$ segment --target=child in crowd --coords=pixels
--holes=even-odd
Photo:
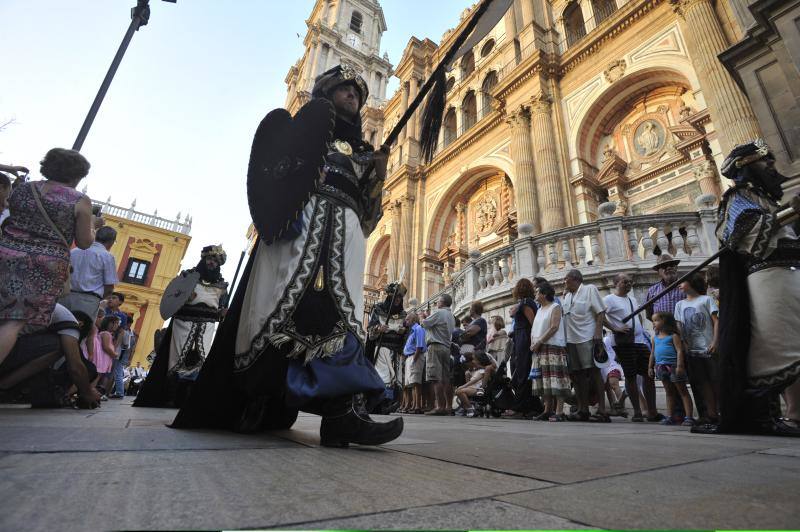
[[[492,326],[489,333],[487,336],[487,351],[494,359],[498,364],[503,362],[505,359],[506,345],[509,339],[505,327],[506,327],[504,319],[500,316],[495,316],[492,320]]]
[[[463,355],[468,369],[466,373],[466,384],[455,389],[455,394],[458,399],[460,405],[455,414],[473,418],[477,413],[469,398],[476,395],[482,390],[484,377],[486,372],[485,368],[477,356],[473,353],[467,353]]]
[[[686,415],[681,425],[690,426],[694,424],[692,400],[686,386],[687,378],[684,351],[677,323],[673,314],[666,312],[656,312],[652,317],[655,332],[649,362],[649,377],[660,379],[665,389],[669,416],[660,423],[668,426],[674,424],[673,417],[675,413],[676,401],[681,400]]]
[[[95,352],[95,363],[99,377],[98,383],[98,387],[103,394],[100,400],[108,400],[107,394],[110,390],[112,382],[112,370],[113,362],[117,357],[116,348],[114,344],[114,333],[119,328],[120,320],[117,316],[111,315],[107,315],[103,319],[99,328],[100,349]]]
[[[719,288],[719,265],[713,264],[708,267],[706,274],[707,293],[714,301],[715,305],[719,308],[720,295]]]
[[[675,317],[678,323],[687,356],[688,370],[692,391],[696,398],[699,393],[703,399],[697,403],[700,416],[706,418],[705,422],[717,422],[717,382],[714,356],[716,352],[718,325],[718,308],[712,297],[706,295],[706,280],[702,274],[698,273],[678,285],[687,297],[675,305]]]

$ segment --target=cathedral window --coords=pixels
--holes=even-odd
[[[604,20],[613,14],[617,7],[614,0],[592,0],[592,6],[594,13],[595,23],[598,25]]]
[[[457,122],[455,109],[451,107],[446,113],[443,121],[444,131],[444,146],[447,146],[453,142],[457,137]]]
[[[481,87],[482,107],[482,116],[486,116],[492,109],[491,103],[493,99],[491,92],[498,81],[497,73],[494,71],[490,71],[487,75],[484,80]]]
[[[494,39],[491,39],[485,43],[481,49],[480,56],[481,54],[481,58],[484,58],[488,56],[492,51],[494,47],[495,43]]]
[[[586,35],[586,30],[584,22],[582,10],[578,2],[574,1],[565,9],[563,16],[566,34],[567,46],[571,46]]]
[[[448,92],[453,89],[453,88],[455,84],[455,78],[453,77],[449,77],[446,83],[446,91]]]
[[[355,32],[360,34],[362,30],[363,21],[363,17],[361,13],[355,10],[352,14],[350,24],[350,29]]]
[[[464,79],[472,73],[475,69],[475,62],[473,53],[469,50],[463,57],[461,61],[461,79]]]
[[[463,123],[463,130],[465,131],[473,126],[477,121],[477,103],[474,91],[469,91],[466,95],[462,103]]]

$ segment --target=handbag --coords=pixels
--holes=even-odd
[[[627,332],[618,332],[614,331],[613,334],[615,342],[615,345],[631,345],[635,343],[635,317],[631,327]],[[635,312],[634,311],[631,299],[627,297],[631,309],[631,313]]]
[[[31,183],[31,192],[40,213],[54,231],[60,238],[68,252],[71,247],[63,234],[49,216],[44,208],[37,188],[35,183]],[[60,296],[67,296],[71,291],[71,276],[72,266],[70,264],[67,270],[67,275]]]
[[[382,392],[385,388],[384,382],[373,366],[365,357],[363,348],[354,335],[348,331],[342,348],[332,355],[324,357],[316,357],[304,364],[302,359],[293,359],[289,362],[286,380],[286,404],[291,407],[300,407],[315,399],[329,399],[365,392]]]

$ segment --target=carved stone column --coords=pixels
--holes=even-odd
[[[401,114],[407,110],[409,102],[409,86],[411,82],[403,82],[401,86]],[[400,134],[400,140],[401,142],[405,140],[408,134],[408,126],[403,128]]]
[[[407,130],[408,128],[408,137],[416,140],[419,138],[418,123],[418,118],[421,112],[416,111],[408,123]],[[409,82],[409,90],[408,101],[405,107],[416,98],[419,86],[418,81],[412,77]]]
[[[718,175],[716,166],[713,160],[707,159],[695,165],[693,169],[695,177],[699,184],[703,194],[711,194],[718,198],[719,198],[721,194]]]
[[[400,272],[405,272],[405,278],[406,286],[409,286],[409,278],[411,274],[411,269],[413,265],[412,253],[413,249],[413,231],[414,225],[413,220],[414,210],[413,206],[415,198],[412,194],[402,195],[398,203],[402,203],[401,222],[401,230],[397,274],[399,279]]]
[[[563,207],[564,203],[562,193],[560,167],[556,147],[556,141],[552,117],[550,97],[540,94],[531,98],[531,126],[533,141],[535,166],[540,195],[539,200],[542,233],[562,228],[566,225]]]
[[[517,110],[510,113],[506,120],[510,127],[511,133],[511,156],[514,162],[515,177],[514,186],[518,220],[518,225],[529,224],[533,227],[533,234],[539,234],[541,226],[538,215],[538,204],[535,177],[535,166],[531,141],[529,109],[525,106],[520,106]]]
[[[466,204],[460,201],[455,206],[456,213],[455,234],[455,245],[457,250],[455,262],[455,271],[461,270],[462,262],[460,251],[464,248],[465,234],[465,220]]]
[[[724,152],[729,152],[736,144],[745,143],[761,135],[756,117],[748,101],[718,58],[719,54],[729,47],[711,0],[671,0],[674,9],[681,19],[681,29],[686,36],[690,54],[709,109]]]
[[[388,282],[392,282],[396,280],[399,272],[398,264],[400,259],[399,255],[402,235],[401,222],[401,202],[395,201],[389,204],[388,210],[390,211],[391,219],[390,246],[390,251],[388,269]]]

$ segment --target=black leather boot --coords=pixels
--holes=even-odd
[[[403,418],[397,418],[387,422],[376,422],[358,412],[353,404],[352,397],[332,399],[325,405],[320,430],[320,442],[322,446],[333,447],[348,447],[350,443],[362,445],[379,445],[393,440],[401,435],[403,428]]]

